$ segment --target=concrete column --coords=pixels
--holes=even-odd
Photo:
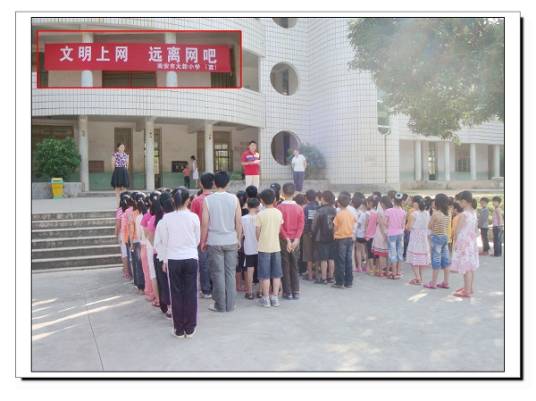
[[[414,161],[414,166],[415,180],[417,181],[421,181],[422,179],[422,150],[421,141],[417,139],[414,143],[414,152],[415,156]]]
[[[450,181],[451,177],[450,176],[450,142],[446,141],[444,143],[444,165],[445,181]]]
[[[148,191],[152,191],[155,189],[154,176],[154,117],[146,117],[145,120],[145,187]]]
[[[82,191],[85,192],[89,191],[89,168],[88,135],[88,116],[79,116],[78,121],[78,146],[81,159],[80,164],[80,178],[82,186]]]
[[[166,87],[177,87],[178,85],[178,76],[176,71],[166,71]],[[175,32],[166,32],[165,35],[165,43],[168,44],[175,44],[176,42],[176,36]],[[181,53],[181,57],[185,57],[185,55]]]
[[[477,181],[477,168],[476,161],[477,163],[476,156],[476,144],[471,142],[470,147],[470,164],[471,180],[475,181],[476,179]]]
[[[494,145],[494,152],[493,157],[494,155],[493,172],[493,177],[500,177],[500,145]]]
[[[205,162],[205,172],[210,172],[214,171],[213,152],[213,121],[205,121],[204,132],[204,140]]]
[[[81,86],[84,87],[93,87],[93,72],[90,70],[84,70],[82,71],[81,72]],[[91,32],[83,32],[82,35],[82,42],[85,43],[92,43],[93,41],[93,33]],[[92,55],[92,57],[96,57],[96,55]]]

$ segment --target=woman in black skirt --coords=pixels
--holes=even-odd
[[[113,171],[111,182],[111,186],[115,189],[116,197],[116,203],[118,203],[120,193],[126,190],[129,186],[129,179],[128,172],[129,158],[128,154],[124,152],[125,148],[125,144],[119,143],[116,148],[116,152],[112,156],[111,160]]]

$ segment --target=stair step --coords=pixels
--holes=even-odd
[[[65,228],[43,229],[32,229],[32,239],[51,238],[69,237],[73,236],[80,237],[88,236],[109,235],[114,235],[114,227],[106,226],[97,226],[93,227]]]
[[[115,218],[115,210],[109,210],[107,211],[99,211],[77,212],[71,212],[49,213],[38,213],[32,214],[32,221],[52,220],[75,219],[103,218]]]
[[[86,270],[103,269],[122,268],[121,264],[112,263],[112,264],[95,265],[89,266],[71,266],[59,268],[50,268],[44,269],[34,270],[31,272],[37,274],[44,273],[56,272],[75,271]]]
[[[80,246],[88,246],[107,245],[118,244],[118,238],[114,235],[104,235],[100,236],[74,237],[46,238],[32,240],[32,249],[41,249],[58,248]]]
[[[101,255],[115,253],[120,255],[120,247],[117,243],[114,244],[87,246],[60,247],[56,248],[32,249],[32,259],[62,258],[63,257]]]
[[[99,226],[102,227],[106,226],[115,227],[115,217],[96,217],[94,218],[68,219],[48,220],[44,220],[32,221],[32,229],[43,229],[50,228],[48,229],[59,228],[67,228],[90,227],[95,227]]]
[[[104,255],[80,256],[55,258],[37,259],[32,259],[32,270],[55,268],[73,267],[92,266],[100,265],[121,264],[121,259],[120,254],[106,254]]]

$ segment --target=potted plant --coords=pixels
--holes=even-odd
[[[317,147],[308,143],[302,143],[299,147],[300,153],[305,157],[307,161],[307,165],[305,173],[305,179],[325,179],[326,162],[323,155]],[[288,162],[290,166],[293,155],[292,149],[289,149]]]
[[[68,137],[64,139],[46,138],[36,146],[36,154],[35,156],[36,168],[38,175],[50,178],[51,191],[54,199],[63,197],[63,191],[64,183],[63,178],[71,174],[79,167],[80,161],[80,156],[73,138]]]

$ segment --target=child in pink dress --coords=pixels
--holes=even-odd
[[[467,298],[471,297],[473,293],[473,289],[474,273],[479,266],[479,258],[477,240],[478,234],[478,224],[475,210],[476,206],[476,200],[473,200],[471,192],[467,191],[463,191],[456,196],[464,210],[460,217],[456,227],[456,231],[454,234],[454,246],[452,260],[450,270],[464,274],[464,287],[457,290],[453,295],[460,297]]]
[[[130,205],[131,199],[128,192],[123,192],[120,197],[119,207],[116,211],[116,219],[115,234],[118,238],[121,249],[121,255],[123,266],[123,277],[128,280],[132,279],[130,263],[131,263],[128,236],[127,211]]]

